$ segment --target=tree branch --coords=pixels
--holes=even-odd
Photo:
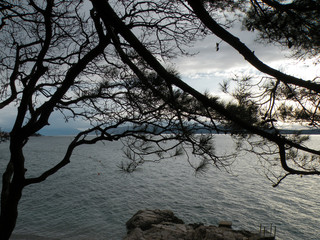
[[[248,123],[249,122],[244,121],[236,116],[231,112],[227,111],[224,106],[220,104],[214,99],[210,99],[193,88],[191,87],[180,79],[167,71],[136,37],[130,30],[121,20],[106,1],[102,0],[97,0],[92,2],[95,8],[104,22],[106,26],[110,25],[117,29],[122,36],[138,53],[160,76],[194,97],[206,107],[211,108],[218,112],[220,114],[227,118],[227,119],[237,123],[238,125],[252,133],[259,135],[271,141],[284,143],[297,148],[304,151],[315,154],[320,155],[320,151],[308,148],[295,143],[289,140],[274,134],[272,134],[262,129]]]
[[[315,83],[309,80],[309,81],[294,77],[283,73],[270,67],[259,60],[249,48],[236,37],[226,30],[219,25],[209,14],[204,7],[202,2],[197,0],[188,0],[189,5],[190,5],[198,17],[208,29],[217,36],[222,39],[230,45],[235,49],[253,66],[260,71],[269,75],[281,81],[286,84],[291,84],[305,88],[320,93],[320,84]]]

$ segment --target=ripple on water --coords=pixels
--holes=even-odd
[[[187,223],[196,222],[202,222],[206,224],[217,224],[221,220],[232,220],[234,228],[241,228],[258,231],[260,223],[268,225],[273,222],[277,227],[277,235],[279,240],[299,240],[303,239],[316,240],[320,234],[319,228],[320,218],[319,180],[315,178],[290,178],[274,190],[271,185],[264,177],[259,175],[250,164],[254,158],[247,156],[234,164],[233,175],[214,169],[210,169],[207,174],[195,176],[193,171],[183,157],[156,164],[148,164],[132,175],[128,175],[118,171],[117,166],[122,159],[121,145],[117,141],[105,145],[101,144],[80,148],[75,153],[70,164],[43,183],[28,187],[25,191],[20,206],[20,215],[13,239],[52,240],[79,240],[120,239],[126,232],[125,223],[137,210],[147,208],[166,208],[172,210]],[[28,176],[36,176],[48,166],[60,160],[70,138],[66,137],[41,137],[31,139],[30,144],[25,151],[28,162]],[[216,136],[219,151],[224,152],[231,143],[228,136]],[[0,144],[0,161],[7,160],[8,156],[5,149],[5,144]],[[319,139],[313,138],[314,142]]]

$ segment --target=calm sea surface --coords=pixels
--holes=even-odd
[[[132,174],[126,174],[120,171],[117,167],[124,158],[121,150],[122,146],[120,142],[108,142],[80,148],[74,153],[71,163],[59,172],[42,183],[27,187],[24,192],[19,209],[19,217],[13,239],[47,240],[51,239],[80,240],[94,240],[121,239],[126,234],[125,223],[130,217],[140,209],[170,209],[187,223],[199,222],[216,225],[222,220],[228,220],[233,222],[233,228],[258,231],[260,223],[266,226],[277,225],[277,239],[286,240],[320,240],[320,177],[292,177],[287,179],[277,188],[273,188],[270,182],[256,171],[254,155],[247,155],[237,160],[232,167],[234,174],[229,174],[224,171],[212,168],[205,174],[196,176],[183,156],[157,163],[145,164],[137,171]],[[25,150],[27,172],[28,176],[36,176],[47,167],[60,160],[71,138],[67,137],[32,137]],[[233,147],[230,137],[225,135],[216,135],[216,148],[223,152]],[[0,144],[0,167],[1,173],[6,165],[8,158],[8,143]],[[320,142],[320,136],[312,136],[311,140],[314,145]]]

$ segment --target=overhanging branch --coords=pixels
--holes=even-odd
[[[281,72],[267,65],[261,61],[255,56],[254,52],[249,49],[245,44],[241,42],[239,38],[236,37],[219,25],[209,14],[204,7],[202,1],[194,0],[188,0],[189,5],[190,5],[197,16],[208,29],[217,36],[226,42],[235,49],[253,66],[260,71],[274,77],[275,78],[286,84],[292,84],[298,86],[320,93],[320,84],[315,83],[309,80],[305,80],[288,75]]]
[[[178,87],[191,95],[195,98],[205,106],[214,110],[225,117],[229,120],[235,122],[244,129],[248,130],[251,133],[256,134],[269,140],[273,142],[287,144],[301,150],[314,154],[320,155],[320,151],[308,148],[284,138],[275,134],[272,134],[262,129],[248,123],[239,118],[232,113],[226,110],[224,106],[218,103],[215,99],[211,99],[196,90],[190,86],[174,75],[168,72],[137,38],[125,24],[121,20],[113,10],[107,1],[101,0],[92,1],[92,2],[100,17],[106,26],[111,26],[118,31],[121,35],[150,66],[163,78],[167,81]],[[320,87],[320,85],[314,84],[318,87]]]

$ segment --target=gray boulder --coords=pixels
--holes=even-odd
[[[124,240],[254,240],[261,239],[258,234],[254,234],[250,232],[241,230],[241,231],[234,230],[229,226],[225,227],[223,225],[219,227],[215,226],[205,226],[202,224],[184,224],[182,220],[175,216],[171,210],[139,210],[126,224],[128,233]]]
[[[181,224],[185,223],[182,220],[175,216],[173,212],[169,210],[161,210],[155,209],[157,210],[139,210],[131,219],[130,218],[126,224],[127,229],[129,232],[135,228],[139,228],[144,231],[149,229],[153,226],[152,225],[161,223],[166,222]]]

